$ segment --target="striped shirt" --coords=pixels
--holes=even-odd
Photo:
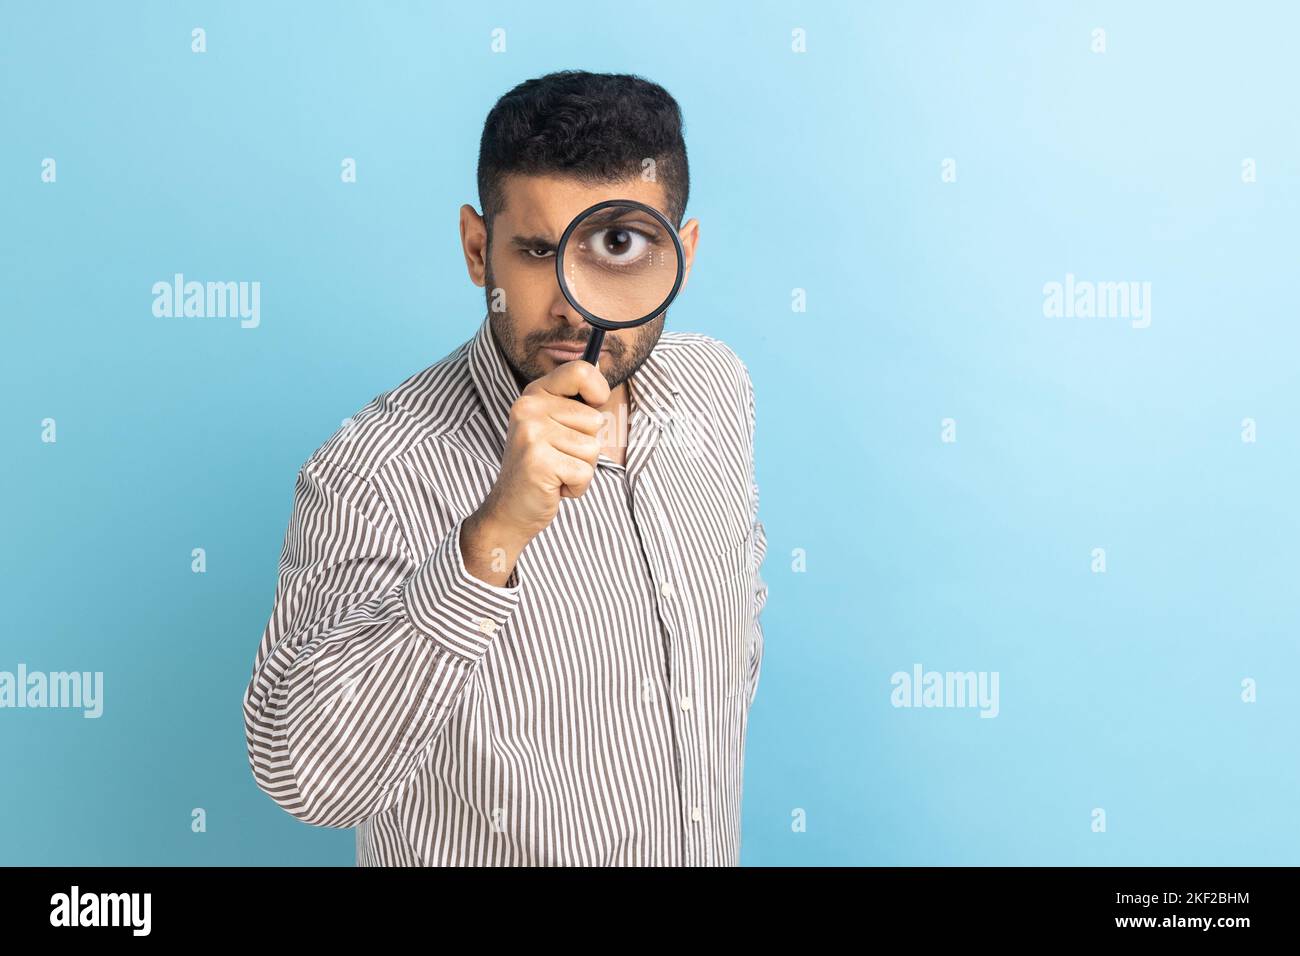
[[[484,501],[500,469],[510,408],[521,392],[485,318],[477,334],[441,360],[373,399],[307,459],[298,473],[272,610],[243,702],[249,761],[258,786],[293,816],[313,825],[357,829],[357,865],[738,865],[745,738],[764,648],[760,617],[768,590],[759,572],[766,545],[753,469],[754,395],[746,367],[726,344],[700,333],[666,332],[631,379],[625,463],[601,456],[585,495],[561,499],[554,521],[527,545],[503,588],[468,573],[459,545],[461,523]]]

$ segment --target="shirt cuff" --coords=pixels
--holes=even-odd
[[[510,617],[520,602],[521,590],[516,567],[510,577],[511,586],[503,587],[494,586],[474,576],[466,570],[460,545],[464,517],[457,522],[432,554],[406,581],[402,597],[407,615],[418,631],[447,649],[467,658],[478,659],[486,651],[494,634]]]

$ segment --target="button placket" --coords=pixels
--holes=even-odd
[[[671,552],[676,546],[675,535],[664,514],[656,484],[649,472],[641,472],[637,489],[643,505],[650,508],[657,533],[647,536],[654,544],[650,558],[651,571],[660,577],[661,616],[674,642],[680,664],[670,675],[671,692],[677,697],[681,713],[680,719],[673,722],[682,773],[679,793],[684,807],[688,807],[691,820],[698,825],[702,820],[702,808],[699,801],[704,792],[705,760],[691,702],[700,695],[697,639],[690,605],[685,595],[680,595],[670,579],[672,575]],[[702,828],[694,826],[684,834],[686,842],[684,850],[688,862],[705,859],[708,853]]]

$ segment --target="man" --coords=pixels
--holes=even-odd
[[[502,97],[485,120],[477,175],[483,215],[464,205],[459,228],[470,277],[487,291],[488,315],[470,342],[370,402],[306,461],[298,476],[274,604],[244,701],[249,758],[258,785],[292,815],[314,825],[357,828],[359,865],[736,865],[745,738],[764,650],[759,616],[768,591],[758,571],[766,548],[753,469],[754,396],[745,366],[726,345],[701,333],[663,332],[664,318],[607,334],[598,368],[579,359],[591,329],[561,295],[554,269],[555,244],[574,215],[603,199],[630,198],[662,210],[680,233],[688,277],[700,231],[696,219],[681,225],[689,180],[678,105],[663,88],[633,76],[565,71],[525,82]]]

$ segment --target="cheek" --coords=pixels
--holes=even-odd
[[[533,321],[542,322],[548,313],[553,296],[559,294],[553,269],[534,263],[503,261],[506,256],[493,256],[493,278],[495,285],[504,291],[507,310],[518,325],[532,325]]]
[[[606,332],[606,343],[612,338],[617,342],[617,354],[622,357],[635,354],[638,346],[636,330],[626,330],[617,332]]]
[[[647,354],[653,347],[659,336],[661,325],[657,322],[651,322],[636,328],[606,334],[615,336],[622,345],[622,357],[631,357]]]

